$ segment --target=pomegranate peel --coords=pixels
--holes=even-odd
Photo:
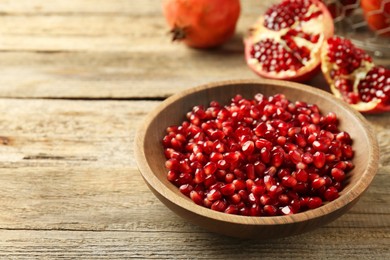
[[[245,48],[245,56],[247,64],[254,72],[263,77],[277,79],[282,79],[296,81],[303,81],[311,78],[320,69],[320,54],[322,45],[334,32],[334,27],[332,17],[324,4],[316,0],[284,0],[279,4],[271,6],[266,12],[250,29],[244,40]]]
[[[170,28],[170,32],[172,35],[172,40],[184,42],[187,46],[195,48],[210,48],[218,46],[224,43],[232,37],[235,31],[236,24],[240,14],[240,4],[239,0],[216,0],[212,1],[204,0],[165,0],[163,3],[163,9],[166,20]]]

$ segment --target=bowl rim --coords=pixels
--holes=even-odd
[[[377,172],[379,165],[379,149],[376,137],[371,127],[365,118],[357,111],[352,108],[346,103],[328,92],[305,84],[288,81],[265,79],[241,79],[239,80],[233,80],[217,81],[204,84],[189,88],[174,94],[163,101],[148,114],[137,130],[135,137],[135,155],[137,164],[142,177],[149,187],[167,200],[183,208],[188,211],[200,216],[229,223],[251,225],[255,226],[262,225],[283,225],[307,221],[307,220],[322,217],[340,209],[354,201],[362,195],[367,189]],[[219,88],[228,85],[252,85],[256,84],[290,88],[307,92],[325,99],[330,103],[334,103],[340,106],[361,124],[365,137],[371,145],[368,148],[367,153],[368,157],[367,166],[360,179],[345,193],[335,200],[327,203],[318,208],[312,209],[302,212],[289,215],[279,216],[258,216],[258,217],[229,214],[212,210],[194,203],[188,198],[179,196],[167,187],[160,180],[153,172],[148,163],[144,148],[144,144],[148,127],[153,120],[166,108],[171,104],[188,95],[214,88]]]

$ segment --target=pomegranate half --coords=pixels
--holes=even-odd
[[[334,34],[334,26],[332,17],[327,8],[323,3],[317,0],[284,0],[280,3],[272,6],[259,19],[252,27],[244,40],[245,46],[245,55],[248,66],[256,73],[261,76],[266,78],[281,79],[297,81],[303,81],[311,78],[315,74],[319,68],[321,47],[326,40]]]
[[[390,70],[380,66],[376,66],[371,58],[365,51],[354,46],[350,40],[338,37],[332,37],[324,44],[322,54],[322,71],[326,79],[330,86],[331,90],[335,96],[344,100],[357,110],[364,113],[377,113],[390,111]]]

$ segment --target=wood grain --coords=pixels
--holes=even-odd
[[[0,4],[0,142],[0,259],[58,259],[62,258],[109,259],[135,258],[140,259],[186,259],[190,258],[217,259],[257,258],[274,259],[280,258],[315,259],[385,259],[390,258],[389,176],[390,170],[390,117],[386,115],[367,117],[377,133],[381,151],[380,168],[371,186],[358,203],[343,217],[314,232],[292,238],[259,242],[233,239],[212,234],[187,223],[161,204],[147,188],[135,165],[133,145],[135,131],[148,112],[157,105],[159,100],[190,87],[216,80],[256,78],[247,68],[243,59],[242,37],[258,15],[270,1],[242,0],[242,13],[235,37],[221,48],[208,51],[193,50],[170,42],[162,15],[159,0],[94,0],[82,1],[2,0]],[[320,75],[308,84],[327,89]]]

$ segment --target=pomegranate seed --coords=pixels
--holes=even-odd
[[[213,175],[206,175],[205,179],[204,179],[203,183],[205,186],[207,188],[216,183],[216,181],[217,181],[215,176]]]
[[[332,201],[338,198],[339,196],[339,191],[334,187],[330,187],[325,191],[324,196],[327,201]]]
[[[275,206],[271,205],[268,205],[268,204],[263,207],[263,208],[265,215],[269,216],[273,216],[277,215],[277,208]]]
[[[301,154],[297,151],[299,150],[291,150],[293,151],[289,151],[288,155],[289,155],[291,161],[296,164],[302,161],[302,159]]]
[[[344,171],[338,168],[333,168],[331,171],[331,175],[337,182],[341,182],[345,179],[345,175]]]
[[[260,203],[263,205],[270,205],[272,204],[272,200],[269,195],[263,194],[265,195],[261,195],[260,198]]]
[[[235,178],[234,174],[230,173],[227,173],[225,176],[225,182],[228,183],[232,183]]]
[[[297,181],[294,177],[290,176],[285,176],[282,178],[282,182],[281,182],[283,186],[292,188],[292,187],[296,186],[297,182]]]
[[[240,179],[236,179],[231,183],[233,183],[237,191],[238,190],[244,190],[246,187],[246,182]]]
[[[237,194],[234,194],[228,198],[230,203],[236,205],[240,203],[241,201],[241,197],[240,195],[236,193]]]
[[[297,181],[303,182],[307,182],[308,180],[308,174],[305,170],[301,169],[298,169],[295,174],[295,177]]]
[[[324,186],[326,183],[325,179],[324,179],[320,177],[318,178],[316,178],[312,181],[311,186],[314,189],[318,189]]]
[[[231,183],[221,186],[220,191],[223,195],[228,196],[230,196],[234,194],[235,190],[235,185]]]
[[[204,167],[204,171],[206,175],[210,175],[214,173],[217,169],[217,165],[213,162],[208,162]]]
[[[351,146],[349,145],[343,145],[342,148],[342,152],[345,158],[347,159],[351,159],[353,156],[353,151]]]
[[[189,184],[184,184],[179,187],[180,193],[181,191],[184,195],[189,196],[191,191],[193,190],[193,186]]]
[[[222,196],[221,192],[215,189],[211,189],[207,194],[207,199],[211,201],[215,201],[221,199],[222,197]]]
[[[249,155],[253,153],[255,146],[253,142],[251,141],[247,141],[243,144],[242,148],[242,152],[243,151],[245,155]]]
[[[180,166],[179,160],[176,159],[176,158],[172,158],[170,159],[165,162],[165,166],[168,170],[175,171],[179,170],[179,166]]]
[[[192,190],[189,195],[190,197],[196,204],[201,205],[203,204],[203,197],[199,194],[200,193],[194,190]]]
[[[312,197],[310,198],[309,199],[307,205],[310,209],[312,209],[320,207],[322,204],[322,199],[319,197]]]
[[[206,174],[205,174],[203,169],[198,168],[195,172],[194,175],[194,182],[198,184],[199,184],[203,182],[204,182],[205,178],[206,178]]]
[[[318,168],[320,168],[324,167],[326,161],[326,157],[324,153],[322,152],[318,152],[314,153],[313,157],[313,161],[314,165]]]
[[[263,186],[257,185],[253,185],[251,189],[251,192],[256,196],[260,196],[264,194],[265,192],[265,187]]]
[[[170,170],[169,172],[168,170],[167,179],[172,182],[176,180],[178,178],[179,174],[177,172],[173,171]]]
[[[313,155],[309,153],[304,153],[302,156],[302,162],[306,164],[309,164],[313,162]]]
[[[276,95],[268,98],[258,94],[253,101],[238,95],[232,99],[232,104],[223,107],[216,102],[206,108],[197,105],[187,115],[188,120],[177,126],[170,126],[162,140],[166,159],[167,179],[179,188],[180,192],[191,199],[194,203],[217,211],[248,216],[272,216],[296,213],[321,206],[324,201],[331,201],[339,197],[339,192],[343,189],[345,176],[354,166],[351,160],[353,157],[352,140],[348,133],[337,130],[338,118],[332,113],[322,116],[317,106],[298,101],[294,103],[289,102],[284,95]]]
[[[230,205],[228,206],[227,206],[224,212],[228,214],[238,214],[239,210],[238,212],[238,207],[234,205]]]
[[[268,148],[266,149],[271,150],[273,145],[272,144],[271,142],[265,139],[261,138],[257,140],[256,139],[255,144],[256,148],[260,149],[264,148]]]
[[[324,143],[322,143],[317,140],[312,143],[313,148],[317,151],[326,152],[328,150],[328,146]]]
[[[223,212],[226,210],[227,206],[227,202],[224,200],[218,200],[214,202],[213,202],[211,206],[211,209],[216,211]]]
[[[223,155],[220,153],[216,152],[212,152],[209,157],[210,161],[213,162],[218,162],[218,161],[223,159]]]

